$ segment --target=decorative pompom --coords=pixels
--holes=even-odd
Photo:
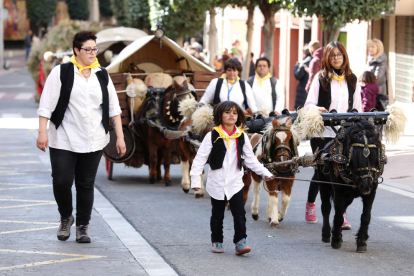
[[[387,106],[387,109],[385,110],[391,114],[389,115],[384,129],[386,140],[389,141],[394,144],[399,140],[401,136],[404,132],[407,119],[405,115],[404,114],[403,109],[394,104]]]
[[[178,111],[180,112],[183,117],[188,118],[190,119],[192,115],[195,111],[196,110],[197,102],[194,98],[188,98],[190,99],[186,99],[180,102],[179,105]]]
[[[136,97],[143,98],[145,98],[147,93],[147,86],[143,83],[139,83],[141,84],[136,84],[135,87],[135,91]]]
[[[213,127],[214,122],[213,109],[211,106],[207,105],[199,108],[193,113],[191,117],[193,122],[194,130],[198,133],[204,130],[204,129]]]

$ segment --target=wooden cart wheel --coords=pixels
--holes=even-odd
[[[112,180],[113,168],[113,162],[112,162],[106,158],[105,159],[106,166],[107,178],[108,180]]]

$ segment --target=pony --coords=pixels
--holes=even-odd
[[[175,131],[183,118],[178,109],[180,101],[190,98],[195,98],[189,89],[186,81],[180,86],[175,80],[173,84],[165,89],[149,89],[149,95],[142,104],[135,118],[134,129],[143,144],[148,158],[149,170],[149,181],[152,185],[158,180],[162,180],[160,167],[162,159],[165,171],[164,180],[166,186],[171,186],[170,165],[171,152],[174,148],[176,140],[164,137],[164,130],[168,130]]]
[[[251,137],[250,142],[253,148],[253,151],[259,160],[265,163],[286,161],[297,155],[296,147],[298,143],[296,135],[291,129],[292,125],[292,120],[288,117],[277,119],[275,118],[266,126],[263,135],[255,134]],[[295,170],[292,171],[292,167],[290,165],[277,168],[274,174],[288,178],[289,179],[276,179],[264,182],[268,196],[268,202],[266,216],[269,221],[271,228],[278,228],[281,221],[285,218],[290,201],[291,193],[295,176]],[[251,209],[252,216],[254,220],[258,220],[259,216],[259,197],[262,181],[261,177],[250,171],[243,176],[244,188],[244,199],[246,204],[249,193],[250,186],[253,181],[253,187],[254,197]],[[280,192],[282,201],[280,211],[278,209],[278,195]]]

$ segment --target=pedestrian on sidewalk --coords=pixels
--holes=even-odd
[[[253,171],[260,175],[264,176],[266,180],[272,180],[273,176],[257,159],[252,150],[247,134],[242,131],[245,125],[245,116],[241,108],[237,103],[230,101],[224,101],[217,105],[214,110],[214,122],[215,126],[212,131],[205,136],[194,160],[190,172],[192,189],[198,191],[201,187],[201,175],[208,158],[210,158],[210,168],[207,181],[207,192],[211,195],[212,213],[210,222],[212,249],[213,253],[223,253],[223,223],[225,208],[228,200],[230,203],[230,207],[234,220],[234,228],[235,232],[233,240],[235,244],[235,255],[241,255],[250,252],[251,248],[247,246],[246,239],[246,219],[245,215],[243,189],[244,185],[242,179],[244,172],[242,164],[243,162]]]
[[[362,107],[362,111],[365,112],[370,112],[371,109],[375,109],[376,107],[376,98],[379,91],[379,87],[377,83],[377,79],[373,72],[367,71],[365,71],[361,76],[360,82],[361,84],[361,91]]]
[[[32,42],[32,37],[33,35],[32,30],[29,29],[25,37],[24,44],[26,52],[26,58],[25,56],[26,62],[28,58],[31,50]]]
[[[74,179],[76,188],[76,241],[80,243],[91,243],[88,233],[88,228],[94,200],[94,184],[97,171],[104,147],[109,143],[110,137],[108,132],[110,120],[116,133],[117,139],[116,145],[118,152],[121,157],[125,154],[126,149],[120,116],[121,112],[115,88],[106,70],[100,67],[96,57],[98,50],[96,46],[96,37],[91,31],[81,31],[73,37],[73,48],[74,54],[68,63],[64,63],[53,68],[45,83],[38,110],[39,120],[39,132],[36,146],[43,151],[49,146],[53,183],[53,190],[61,218],[61,222],[57,235],[58,240],[66,241],[70,236],[70,228],[74,222],[71,190]],[[50,120],[49,131],[47,136],[46,127],[48,120]]]
[[[312,59],[312,56],[309,49],[308,45],[306,44],[303,49],[303,53],[305,58],[299,63],[298,61],[297,63],[294,67],[294,74],[295,78],[299,81],[298,84],[296,91],[296,95],[294,108],[296,109],[301,108],[303,107],[307,97],[306,85],[307,85],[309,77],[309,74],[306,69],[307,69]]]
[[[356,76],[352,73],[347,53],[343,45],[339,42],[331,42],[326,46],[322,61],[322,69],[316,75],[311,84],[307,99],[304,107],[308,110],[312,108],[317,108],[320,113],[326,113],[331,110],[335,110],[339,113],[349,112],[353,109],[362,112],[361,93],[361,89]],[[319,183],[311,182],[308,193],[308,199],[306,203],[306,211],[305,218],[308,223],[317,223],[315,202],[319,189]],[[337,136],[332,129],[326,128],[322,137],[316,138],[312,138],[310,142],[312,150],[314,153],[317,148],[322,149],[332,140]],[[351,229],[351,225],[347,222],[345,212],[343,215],[344,221],[341,229]],[[316,170],[312,180],[316,179]]]
[[[315,40],[310,42],[309,43],[309,50],[312,56],[312,60],[310,61],[309,66],[304,68],[307,73],[309,74],[308,81],[305,88],[307,92],[309,92],[311,84],[317,73],[321,70],[322,62],[322,58],[324,53],[324,49],[321,45],[319,41]]]

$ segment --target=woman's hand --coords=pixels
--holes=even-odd
[[[46,133],[40,132],[39,131],[37,142],[36,144],[39,149],[45,152],[46,148],[48,147],[48,137]]]
[[[119,137],[121,138],[117,138],[116,146],[117,150],[117,152],[121,158],[122,157],[124,156],[126,151],[126,147],[125,142],[123,137]]]
[[[267,181],[274,180],[274,176],[270,176],[272,177],[265,177],[266,182]]]
[[[322,107],[318,107],[320,106],[317,107],[320,113],[328,113],[328,110],[326,108]]]
[[[199,188],[191,188],[195,191],[199,191],[201,189]]]

